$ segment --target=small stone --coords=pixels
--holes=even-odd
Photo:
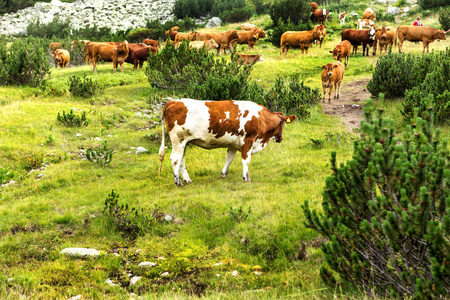
[[[62,250],[61,250],[60,254],[76,257],[97,257],[100,255],[100,251],[94,249],[86,248],[66,248]]]
[[[140,276],[135,276],[131,278],[130,281],[130,286],[135,285],[138,281],[142,279],[142,277]]]
[[[42,173],[41,173],[37,175],[36,179],[40,179],[46,175]]]
[[[113,253],[113,256],[119,257],[121,256],[117,253]]]
[[[102,141],[102,139],[98,137],[97,136],[94,140],[98,141]]]
[[[83,135],[81,133],[77,133],[76,136],[79,137]]]
[[[119,284],[115,284],[112,280],[108,278],[109,279],[104,280],[106,281],[104,282],[110,286],[115,286]]]
[[[69,300],[77,300],[81,299],[82,295],[77,295],[75,296],[74,296],[68,299]]]
[[[11,282],[15,279],[13,278],[9,278],[8,277],[7,282]]]
[[[214,274],[217,276],[215,277],[220,277],[222,275],[218,274]]]
[[[157,260],[165,260],[165,258],[163,257],[158,257]]]
[[[155,267],[157,264],[153,262],[141,262],[138,266],[143,268],[148,267]]]
[[[258,271],[254,271],[254,273],[256,276],[260,276],[262,273]]]
[[[214,267],[225,265],[221,262],[213,264],[213,266],[216,266]]]
[[[173,219],[172,215],[168,214],[166,214],[164,218],[165,220],[170,222],[170,221],[174,220]]]
[[[232,273],[232,276],[238,276],[239,274],[240,273],[236,270],[235,269]]]
[[[135,152],[136,155],[147,152],[149,151],[145,148],[143,147],[138,147]]]
[[[168,277],[169,276],[169,272],[165,272],[160,275],[162,277]]]

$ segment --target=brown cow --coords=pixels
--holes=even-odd
[[[396,45],[396,32],[394,28],[389,26],[387,27],[384,26],[376,30],[375,39],[373,50],[373,54],[375,57],[377,48],[377,44],[379,44],[380,48],[380,54],[381,56],[382,52],[384,46],[384,54],[388,53],[387,52],[388,45],[392,45],[391,46],[395,43]]]
[[[311,7],[311,12],[313,12],[318,9],[318,4],[315,2],[311,2],[309,3]]]
[[[178,33],[175,37],[175,41],[174,39],[175,44],[177,44],[184,40],[195,41],[196,37],[196,32],[192,32],[190,33]]]
[[[143,44],[144,44],[148,46],[151,46],[159,48],[161,48],[160,43],[158,41],[150,39],[145,39],[143,40]]]
[[[345,40],[338,44],[333,51],[331,51],[329,52],[333,54],[333,59],[342,62],[342,61],[345,57],[345,65],[347,69],[348,67],[349,58],[351,50],[352,47],[350,42],[346,40]]]
[[[222,54],[224,50],[230,49],[230,44],[231,40],[238,38],[239,36],[236,30],[230,30],[225,32],[211,33],[203,33],[197,32],[196,35],[196,40],[198,41],[202,41],[206,42],[212,39],[219,45],[219,48],[217,48],[217,54]]]
[[[316,31],[300,31],[302,32],[294,31],[289,31],[282,34],[280,44],[280,56],[286,55],[290,47],[295,48],[300,48],[303,54],[305,49],[307,54],[309,48],[314,41],[320,39],[320,32]]]
[[[113,61],[113,73],[115,73],[118,64],[120,64],[122,73],[124,73],[124,69],[123,65],[126,58],[129,52],[128,43],[127,41],[123,41],[117,45],[97,44],[93,45],[92,50],[92,54],[93,72],[97,72],[96,66],[99,59],[110,62]]]
[[[65,68],[69,62],[70,60],[70,52],[64,49],[56,49],[53,54],[54,56],[55,68],[57,68],[58,64],[61,68]]]
[[[376,15],[372,8],[367,8],[363,13],[363,19],[366,19],[374,21],[376,20]]]
[[[132,43],[128,43],[129,52],[127,57],[125,58],[125,62],[132,64],[134,64],[132,59],[131,56],[133,52],[139,50],[143,49],[147,49],[151,46],[144,45],[146,44]]]
[[[262,58],[261,54],[252,55],[237,53],[235,54],[240,57],[238,58],[237,62],[239,63],[243,62],[244,65],[254,64],[259,61],[264,61],[263,56]]]
[[[317,24],[319,25],[315,25],[313,29],[313,32],[315,32],[315,36],[318,36],[318,38],[313,42],[316,43],[316,49],[320,42],[320,49],[322,45],[322,43],[326,35],[326,26],[322,24]]]
[[[258,40],[259,36],[259,29],[255,28],[254,27],[251,31],[239,30],[237,32],[239,36],[237,38],[230,41],[231,47],[232,48],[234,48],[236,43],[239,44],[246,44],[248,45],[248,49],[249,51],[253,50],[253,46],[255,45]]]
[[[329,11],[325,9],[316,9],[310,17],[311,21],[315,21],[321,24],[326,21],[327,23],[328,21],[328,19]]]
[[[404,40],[406,40],[413,42],[423,41],[423,53],[425,52],[425,48],[427,48],[427,52],[429,52],[429,44],[436,40],[446,40],[446,35],[450,30],[445,31],[426,26],[422,27],[418,26],[410,26],[400,25],[397,29],[396,34],[399,40],[398,43],[399,48],[399,52],[402,53],[402,47]]]
[[[255,25],[248,23],[245,23],[241,24],[241,30],[245,30],[250,31],[254,29],[254,28],[258,28],[257,29],[259,28]]]
[[[59,49],[60,47],[61,49],[61,43],[60,43],[53,42],[49,44],[49,51],[48,49],[49,54],[53,54],[55,50]]]
[[[290,123],[296,119],[296,115],[286,116],[277,112],[272,112],[262,106],[250,101],[210,101],[187,99],[180,99],[167,102],[162,112],[162,140],[159,155],[160,164],[159,171],[160,173],[165,154],[165,129],[166,125],[172,145],[171,159],[175,184],[179,187],[183,186],[181,176],[187,184],[192,183],[186,169],[185,160],[186,146],[190,144],[206,149],[228,148],[225,165],[221,173],[223,178],[227,176],[230,165],[234,158],[237,151],[241,152],[243,168],[243,180],[250,182],[248,167],[252,156],[265,148],[269,141],[273,139],[278,143],[282,141],[283,128],[286,123]]]
[[[176,35],[179,33],[176,31],[171,31],[169,36],[171,41],[175,41]]]
[[[339,99],[341,85],[344,75],[345,71],[344,67],[342,63],[338,61],[331,62],[326,65],[322,66],[323,70],[321,76],[322,80],[323,92],[323,97],[322,102],[325,102],[326,94],[326,89],[329,88],[329,96],[328,103],[331,104],[331,94],[334,86],[335,92],[334,99]]]
[[[113,45],[117,45],[120,43],[116,42],[87,42],[85,47],[84,56],[84,63],[92,62],[93,61],[92,57],[92,52],[93,46],[97,44]]]
[[[139,68],[141,68],[142,70],[143,62],[148,60],[148,57],[151,51],[152,54],[157,54],[159,50],[155,47],[151,46],[148,47],[144,48],[133,51],[130,56],[131,56],[131,60],[134,66],[134,72],[137,68],[137,67],[139,63]]]
[[[364,57],[367,51],[367,57],[369,52],[369,47],[372,47],[374,43],[375,37],[375,32],[376,32],[374,28],[373,28],[369,30],[346,29],[342,31],[341,36],[341,41],[348,40],[351,44],[353,46],[353,50],[352,54],[356,54],[357,48],[357,46],[362,45],[363,45],[363,55]]]

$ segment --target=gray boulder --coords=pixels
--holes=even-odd
[[[217,27],[221,25],[221,19],[218,17],[214,17],[212,18],[207,22],[206,27],[206,28],[210,28]]]
[[[396,7],[388,7],[387,13],[390,15],[396,15],[400,14],[401,11],[400,8]]]

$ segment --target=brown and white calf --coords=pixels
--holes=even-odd
[[[233,101],[229,100],[219,101],[204,101],[189,99],[180,99],[167,102],[162,112],[162,142],[159,152],[160,165],[159,169],[160,173],[165,153],[165,129],[166,125],[172,144],[172,152],[170,157],[176,186],[182,186],[181,175],[187,184],[192,182],[186,169],[185,162],[185,149],[188,144],[199,146],[205,149],[228,148],[225,165],[222,171],[222,177],[226,177],[229,167],[235,156],[237,151],[241,152],[243,168],[243,177],[244,181],[250,181],[248,169],[251,157],[263,149],[271,139],[281,143],[284,124],[292,122],[297,116],[285,116],[277,112],[272,112],[262,106],[250,101]]]
[[[340,90],[345,71],[344,67],[342,63],[338,61],[331,62],[326,65],[322,66],[323,69],[321,77],[322,77],[323,94],[323,98],[322,102],[325,102],[326,94],[326,90],[328,87],[329,91],[328,103],[331,103],[331,94],[334,86],[335,92],[334,99],[339,99]]]

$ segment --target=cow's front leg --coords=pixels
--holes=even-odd
[[[180,170],[181,176],[182,176],[184,181],[188,184],[192,183],[192,181],[189,176],[187,170],[185,166],[185,156],[186,148],[184,148],[184,151],[181,160]]]
[[[225,165],[221,173],[222,174],[222,178],[224,178],[226,177],[228,173],[229,167],[231,163],[234,159],[235,155],[237,151],[237,150],[232,148],[228,148],[226,156],[226,160]]]
[[[183,186],[180,175],[180,169],[183,162],[184,147],[182,145],[178,144],[173,144],[172,152],[170,157],[172,165],[174,177],[175,184],[180,187],[182,187]]]
[[[244,140],[244,144],[241,148],[242,161],[243,165],[243,179],[248,182],[251,182],[249,175],[249,171],[248,169],[251,157],[251,151],[253,146],[254,140],[253,138],[247,138],[245,139]]]

